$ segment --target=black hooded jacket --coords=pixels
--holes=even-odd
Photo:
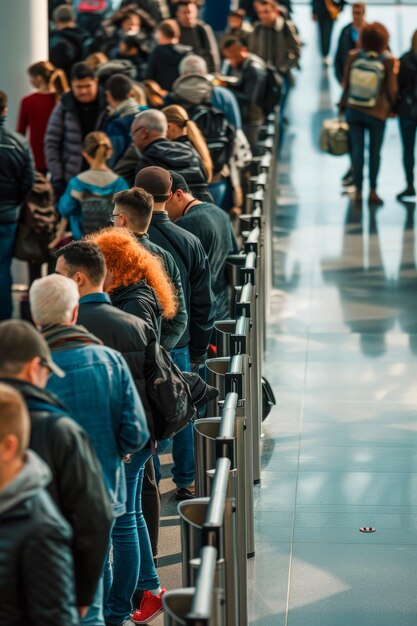
[[[162,315],[162,309],[154,290],[147,284],[146,280],[141,280],[129,286],[121,286],[113,291],[110,296],[113,305],[124,311],[142,319],[147,322],[159,338],[160,334]]]
[[[58,399],[50,393],[27,382],[13,379],[1,379],[20,392],[24,398],[29,410],[31,421],[30,448],[36,452],[49,467],[52,473],[52,480],[47,489],[64,517],[72,528],[74,535],[72,547],[75,575],[77,606],[89,606],[94,597],[107,552],[113,515],[107,492],[102,476],[103,472],[87,434],[70,416]]]
[[[54,66],[63,70],[69,78],[71,69],[74,64],[83,60],[84,56],[86,42],[88,38],[88,34],[77,27],[70,27],[55,31],[51,34],[50,43],[50,53],[49,57]]]
[[[146,73],[146,78],[157,82],[162,89],[169,91],[175,81],[179,76],[179,65],[186,56],[192,53],[192,47],[180,44],[166,44],[156,46],[149,57]]]

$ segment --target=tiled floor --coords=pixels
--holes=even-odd
[[[415,203],[406,206],[395,201],[395,196],[404,186],[396,120],[388,121],[379,189],[386,203],[379,211],[355,210],[341,193],[338,181],[347,168],[347,160],[329,157],[319,152],[318,139],[322,120],[332,116],[332,107],[340,95],[331,69],[323,70],[317,59],[315,25],[310,21],[308,7],[296,7],[295,17],[305,42],[302,69],[292,96],[289,129],[280,166],[281,191],[274,223],[274,271],[273,312],[269,332],[266,374],[278,394],[278,405],[264,425],[262,484],[255,489],[256,529],[256,557],[249,562],[249,596],[251,624],[258,626],[411,626],[417,625],[417,279],[414,219]],[[406,50],[417,23],[417,5],[403,8],[371,6],[368,18],[386,23],[392,31],[392,52],[399,54]],[[377,528],[373,535],[358,532],[363,525]]]

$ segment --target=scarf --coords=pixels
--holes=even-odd
[[[77,348],[92,344],[99,345],[103,345],[101,341],[87,330],[87,329],[80,325],[49,324],[41,328],[41,333],[47,342],[52,352],[58,352]]]

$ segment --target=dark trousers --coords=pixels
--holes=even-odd
[[[142,490],[142,510],[148,530],[154,558],[158,553],[159,529],[160,515],[160,495],[155,476],[153,457],[152,457],[146,462],[145,466]]]
[[[400,131],[403,148],[403,165],[406,176],[407,186],[414,186],[415,149],[417,132],[417,120],[409,119],[400,117],[399,119]]]
[[[381,120],[357,110],[348,107],[346,114],[346,120],[349,125],[349,135],[351,144],[354,181],[355,185],[358,190],[362,190],[363,180],[364,159],[365,151],[365,133],[369,132],[369,176],[371,189],[376,189],[378,176],[380,165],[380,156],[385,130],[385,121]]]
[[[319,18],[318,21],[319,30],[320,38],[320,46],[323,57],[327,57],[329,54],[331,43],[331,37],[334,24],[334,20],[330,18]]]
[[[10,319],[12,315],[12,281],[11,266],[13,258],[13,250],[17,227],[17,223],[0,223],[0,320]]]

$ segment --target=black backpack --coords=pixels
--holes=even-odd
[[[193,105],[187,108],[190,119],[195,122],[205,138],[211,157],[213,164],[213,174],[220,173],[224,165],[228,164],[232,156],[235,134],[235,129],[229,122],[223,112],[206,102],[205,104]]]
[[[80,202],[82,216],[83,230],[84,235],[86,235],[112,225],[110,218],[113,206],[112,202],[113,194],[104,196],[96,195],[87,191],[84,191],[82,200]]]
[[[283,78],[279,72],[270,64],[266,64],[266,74],[264,90],[259,99],[258,103],[266,115],[273,113],[276,106],[280,104],[283,88]]]
[[[152,367],[147,368],[146,393],[152,416],[152,421],[149,426],[153,440],[158,441],[171,437],[182,429],[194,418],[196,414],[189,387],[182,373],[174,363],[168,353],[160,345],[158,352],[156,348],[157,344],[153,343],[153,351]]]

